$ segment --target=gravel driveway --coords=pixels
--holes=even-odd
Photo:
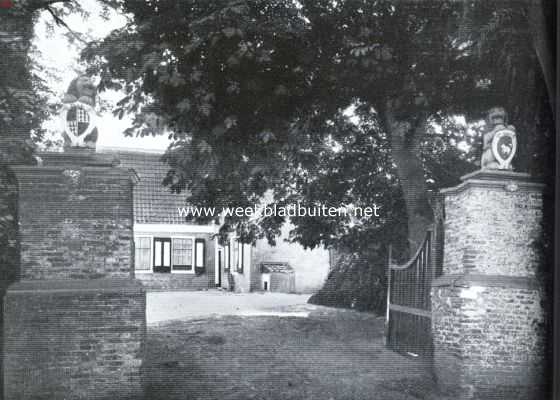
[[[309,311],[315,308],[311,305],[306,305],[310,295],[304,295],[277,293],[236,293],[215,290],[211,291],[204,291],[182,292],[177,291],[165,292],[147,292],[147,324],[157,324],[165,321],[191,319],[207,316],[227,315],[250,316],[307,316]]]
[[[431,391],[434,385],[429,368],[419,360],[407,358],[388,350],[383,343],[384,319],[372,314],[305,304],[307,296],[272,294],[234,294],[208,291],[187,293],[150,293],[148,297],[148,337],[144,373],[148,400],[251,400],[424,400],[433,399]]]

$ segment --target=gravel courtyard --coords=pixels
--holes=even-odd
[[[386,349],[383,343],[383,319],[372,314],[315,306],[306,304],[307,296],[251,293],[243,295],[210,291],[194,293],[150,293],[148,297],[148,332],[147,355],[144,372],[146,379],[148,399],[198,399],[243,400],[250,399],[275,400],[306,399],[329,400],[392,399],[399,400],[430,399],[430,390],[434,384],[427,367],[417,360],[404,357]]]

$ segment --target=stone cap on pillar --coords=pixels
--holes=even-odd
[[[121,293],[130,292],[142,292],[145,290],[143,284],[138,279],[116,278],[103,278],[101,279],[77,279],[27,280],[19,281],[12,284],[8,289],[9,293],[19,292],[22,293],[32,293],[36,294],[58,292],[83,292],[87,291],[104,292],[117,292]]]
[[[109,176],[128,176],[134,186],[141,180],[134,169],[121,167],[119,158],[113,154],[96,153],[89,149],[73,149],[65,152],[40,152],[36,154],[38,158],[39,164],[37,165],[21,164],[11,165],[10,168],[19,178],[27,178],[31,176],[42,175],[57,175],[64,171],[88,171],[90,175]]]
[[[441,189],[440,192],[444,194],[454,194],[459,193],[470,187],[504,188],[504,190],[513,192],[518,191],[542,191],[545,185],[540,179],[534,177],[527,173],[515,172],[507,170],[487,169],[481,169],[465,175],[460,178],[462,183],[454,187]]]
[[[108,154],[96,153],[88,149],[74,149],[63,152],[43,152],[37,153],[40,163],[45,166],[80,166],[103,167],[115,167],[120,165],[120,161],[116,155]]]

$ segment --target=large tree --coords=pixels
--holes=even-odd
[[[135,125],[129,133],[156,134],[164,131],[176,138],[166,157],[172,166],[167,183],[175,190],[191,189],[191,202],[200,205],[250,205],[271,188],[278,204],[298,201],[306,205],[326,204],[364,206],[376,202],[382,205],[382,218],[360,219],[296,218],[292,238],[307,246],[340,244],[379,259],[378,246],[403,237],[406,225],[411,246],[416,246],[432,218],[426,189],[452,184],[476,157],[476,145],[468,154],[457,151],[455,143],[467,140],[471,146],[475,139],[453,124],[453,114],[464,114],[476,120],[489,105],[504,104],[519,129],[523,146],[518,168],[546,172],[552,133],[550,105],[554,83],[550,9],[555,3],[549,0],[518,2],[459,2],[455,1],[411,2],[350,0],[266,1],[104,1],[133,16],[132,23],[100,43],[93,43],[85,54],[94,71],[102,73],[102,87],[123,88],[127,95],[117,113],[136,113]],[[1,161],[30,160],[29,132],[38,130],[45,113],[45,99],[37,95],[39,81],[33,78],[29,46],[38,12],[45,9],[57,24],[64,25],[65,12],[80,10],[76,1],[24,0],[15,2],[3,1],[0,10],[0,45],[2,49],[0,96]],[[250,241],[263,234],[273,241],[283,218],[267,218],[255,224],[245,219],[229,218],[224,228],[236,227],[243,238]],[[2,212],[3,232],[13,231],[13,216]],[[435,123],[444,126],[443,134],[432,131]],[[353,123],[344,112],[354,106]]]
[[[249,205],[271,188],[278,203],[296,199],[309,204],[322,202],[364,204],[373,201],[382,202],[388,218],[394,202],[373,193],[389,193],[378,185],[394,188],[397,175],[406,210],[411,247],[417,246],[432,218],[427,195],[433,157],[431,126],[458,112],[479,118],[483,109],[504,100],[533,98],[527,95],[502,96],[527,81],[516,72],[520,58],[538,84],[540,75],[535,69],[534,54],[543,66],[547,63],[542,44],[548,44],[545,30],[534,29],[545,14],[531,3],[511,4],[445,1],[403,2],[351,0],[296,1],[214,1],[188,0],[184,1],[130,1],[114,2],[133,17],[132,23],[100,43],[93,43],[85,54],[95,70],[102,73],[102,87],[124,87],[127,96],[118,111],[136,113],[134,132],[148,134],[168,131],[176,140],[167,157],[172,167],[168,181],[175,190],[190,189],[193,203],[201,205],[224,204]],[[60,24],[60,9],[52,4],[75,4],[63,1],[27,0],[1,15],[7,20],[5,35],[20,48],[12,47],[4,61],[14,71],[30,71],[25,65],[34,11],[46,7]],[[309,246],[342,238],[346,232],[362,234],[364,227],[351,222],[306,219],[296,220],[295,238]],[[258,227],[246,220],[229,221],[249,240],[265,233],[271,240],[282,219],[261,220]],[[476,29],[487,24],[489,34],[482,37],[460,35],[469,17]],[[22,87],[20,93],[33,100],[31,78],[6,81]],[[343,112],[352,104],[360,118],[359,126],[349,124]],[[3,131],[24,137],[28,127],[12,124]],[[503,74],[497,54],[515,65]],[[506,36],[509,47],[500,48],[499,35]],[[513,53],[523,57],[512,57],[512,48],[521,43],[524,49]],[[380,227],[379,221],[365,221],[365,227]],[[550,75],[544,72],[544,80],[550,88]]]
[[[459,3],[442,1],[421,3],[354,1],[196,1],[125,2],[122,10],[133,15],[133,23],[89,48],[85,56],[102,76],[102,86],[124,88],[127,94],[118,112],[136,112],[135,127],[130,131],[148,135],[164,128],[177,140],[167,154],[171,167],[169,182],[174,189],[189,188],[195,205],[251,204],[268,189],[273,189],[277,202],[285,202],[289,195],[297,193],[301,201],[316,202],[316,192],[329,193],[327,184],[339,185],[337,195],[325,196],[320,200],[351,201],[359,190],[347,187],[354,181],[370,191],[375,187],[375,176],[397,172],[408,219],[408,237],[413,248],[419,243],[432,219],[427,193],[426,176],[421,154],[430,124],[468,107],[478,113],[486,104],[475,97],[480,76],[474,72],[475,59],[468,56],[453,33],[464,11]],[[356,105],[363,126],[355,128],[369,139],[369,160],[331,178],[318,190],[312,191],[313,183],[325,172],[318,161],[335,157],[336,149],[345,139],[340,134],[349,132],[344,111]],[[332,233],[332,229],[301,240],[310,246],[323,242]],[[349,172],[370,177],[369,184],[354,179]],[[264,221],[260,224],[273,232],[277,221]],[[390,158],[384,158],[379,151],[389,149]],[[383,166],[375,168],[372,159]]]

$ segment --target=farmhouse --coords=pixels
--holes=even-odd
[[[264,240],[260,240],[254,245],[240,243],[233,236],[225,246],[220,245],[215,235],[219,229],[219,223],[199,224],[188,220],[177,211],[186,205],[186,193],[172,193],[162,182],[169,168],[161,159],[161,153],[114,149],[105,149],[97,151],[115,154],[120,161],[120,167],[134,170],[139,180],[134,188],[133,199],[134,227],[134,261],[136,278],[142,281],[149,290],[203,290],[217,287],[238,292],[277,290],[280,286],[264,285],[262,263],[278,263],[288,265],[293,269],[291,286],[281,286],[281,291],[296,292],[312,292],[320,288],[327,276],[329,268],[329,255],[327,250],[306,250],[300,245],[283,241],[290,228],[284,227],[276,246],[271,246]]]

